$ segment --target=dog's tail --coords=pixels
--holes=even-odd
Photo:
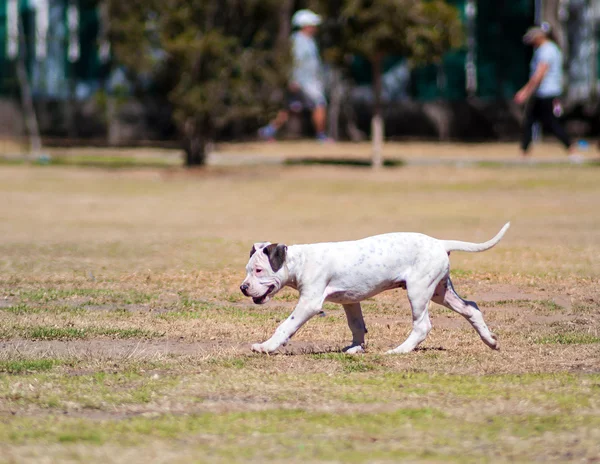
[[[510,226],[510,221],[503,226],[503,227],[498,233],[495,237],[488,241],[481,243],[476,243],[460,241],[448,240],[443,241],[445,248],[448,253],[452,251],[479,252],[481,252],[489,249],[496,245],[502,238]]]

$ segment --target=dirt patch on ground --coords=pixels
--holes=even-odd
[[[191,342],[179,340],[136,340],[96,339],[67,341],[53,340],[40,340],[36,341],[17,339],[0,341],[0,348],[6,356],[15,353],[27,357],[45,357],[88,358],[92,357],[107,358],[136,358],[140,359],[179,356],[194,356],[203,357],[219,355],[226,355],[251,354],[250,346],[252,342],[243,343],[229,340]],[[277,351],[284,355],[325,353],[339,351],[341,348],[330,341],[322,340],[313,341],[295,341]]]
[[[11,298],[0,298],[0,308],[8,308],[14,305],[15,299]]]
[[[485,291],[478,289],[471,299],[477,302],[488,302],[518,300],[546,300],[551,301],[560,306],[566,309],[571,309],[572,305],[572,300],[568,295],[558,294],[554,291],[542,289],[533,289],[531,288],[523,289],[518,286],[510,284],[495,284],[493,288],[486,289]]]

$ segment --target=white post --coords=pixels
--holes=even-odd
[[[372,167],[375,169],[380,169],[383,165],[383,152],[384,130],[384,125],[382,116],[379,114],[377,114],[372,117],[372,124],[371,128],[372,134]]]
[[[372,59],[374,101],[373,106],[373,113],[371,125],[372,151],[372,168],[376,170],[381,168],[383,164],[384,123],[382,99],[382,55],[379,54]]]

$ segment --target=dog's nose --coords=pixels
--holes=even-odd
[[[241,293],[242,292],[245,296],[248,296],[247,291],[247,290],[249,286],[247,283],[245,283],[240,286]]]

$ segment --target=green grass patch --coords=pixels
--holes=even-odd
[[[0,376],[0,399],[8,399],[14,408],[43,407],[48,411],[36,417],[8,416],[0,425],[0,442],[21,446],[38,446],[79,443],[100,446],[145,446],[148,442],[197,444],[200,459],[210,443],[211,459],[266,462],[270,460],[362,462],[377,460],[393,462],[401,456],[430,461],[482,462],[517,452],[522,462],[539,459],[556,440],[555,452],[564,446],[563,438],[578,436],[583,444],[600,425],[600,417],[595,413],[600,375],[542,374],[477,376],[430,374],[419,372],[393,372],[388,369],[358,370],[353,367],[342,375],[333,375],[328,367],[332,362],[355,366],[364,361],[378,367],[388,359],[383,356],[349,356],[337,353],[309,355],[320,372],[294,373],[280,369],[284,360],[236,356],[206,359],[185,366],[186,374],[164,375],[165,370],[174,369],[175,365],[123,364],[111,369],[113,362],[99,366],[103,371],[85,373],[85,366],[77,365],[71,376],[69,369],[37,373],[34,380],[17,376]],[[70,417],[61,413],[72,406],[83,413],[93,408],[103,411],[103,420]],[[127,404],[139,405],[133,418]],[[181,414],[168,413],[174,403]],[[147,410],[152,416],[136,415]]]
[[[275,320],[279,321],[284,319],[288,316],[289,310],[282,311],[282,308],[272,307],[263,307],[231,306],[207,303],[203,303],[188,310],[181,310],[177,309],[160,313],[156,316],[160,319],[168,320],[187,319],[217,318],[233,319],[237,321],[256,321],[263,322]]]
[[[29,314],[33,314],[38,313],[42,311],[40,307],[34,307],[25,303],[18,303],[18,304],[2,308],[0,308],[0,311],[2,311],[19,315]]]
[[[248,356],[238,356],[236,357],[232,356],[230,357],[220,357],[210,358],[207,362],[211,365],[217,366],[229,369],[243,369],[247,367],[248,363]]]
[[[167,158],[143,158],[119,156],[101,155],[79,155],[59,156],[61,155],[45,159],[36,160],[35,164],[42,166],[67,166],[96,167],[117,169],[122,168],[162,168],[178,166],[183,162],[175,162],[171,159]]]
[[[22,301],[30,303],[45,304],[52,302],[72,299],[77,298],[85,298],[90,299],[84,304],[120,303],[118,304],[141,304],[150,302],[156,298],[156,294],[149,294],[135,290],[123,291],[117,291],[106,289],[85,288],[67,289],[49,289],[38,289],[19,292],[18,296],[20,297]]]
[[[298,300],[298,294],[297,292],[287,291],[283,291],[273,297],[273,301],[277,301],[294,302]]]
[[[600,418],[593,415],[510,415],[494,416],[482,413],[476,421],[450,415],[433,408],[398,408],[388,412],[368,413],[338,413],[310,412],[298,409],[270,409],[265,411],[188,414],[184,415],[164,414],[154,417],[132,417],[123,419],[98,421],[55,416],[42,418],[16,417],[0,425],[0,441],[15,445],[78,443],[93,445],[143,446],[151,440],[154,444],[178,442],[194,447],[194,457],[200,461],[257,462],[281,461],[300,462],[396,462],[400,461],[439,462],[482,462],[498,460],[498,456],[514,456],[518,451],[518,460],[524,462],[555,456],[563,450],[554,437],[558,434],[577,434],[584,441],[600,423]],[[575,445],[576,449],[586,452],[585,446]],[[515,452],[515,443],[520,445]]]
[[[166,395],[181,381],[178,375],[168,375],[163,372],[154,375],[154,370],[139,369],[126,363],[126,369],[120,369],[113,364],[105,367],[112,370],[89,371],[80,364],[54,371],[48,366],[66,365],[67,361],[62,362],[51,360],[53,362],[41,364],[46,370],[32,370],[27,363],[23,365],[7,363],[13,371],[10,376],[0,377],[0,401],[7,398],[16,407],[27,407],[34,404],[48,409],[69,407],[78,409],[113,410],[127,404],[147,404],[156,399]],[[31,375],[35,375],[35,380],[31,381]],[[18,373],[15,369],[21,369]]]
[[[0,372],[3,372],[11,374],[23,374],[46,371],[50,370],[61,363],[59,360],[53,359],[21,359],[17,360],[0,360]]]
[[[109,328],[95,327],[85,328],[63,327],[37,326],[35,327],[23,327],[17,330],[24,338],[35,340],[69,340],[84,339],[96,336],[103,336],[122,339],[133,338],[156,338],[164,336],[164,334],[135,328],[124,329],[118,328]]]
[[[558,407],[565,412],[588,406],[590,400],[594,395],[591,385],[600,381],[600,376],[582,376],[563,374],[494,375],[484,376],[433,374],[414,372],[392,372],[384,368],[379,368],[367,374],[340,376],[325,380],[320,375],[311,380],[316,383],[327,383],[330,396],[353,404],[370,403],[403,402],[410,398],[426,397],[430,405],[449,398],[457,405],[475,401],[517,400]]]
[[[474,271],[461,269],[459,268],[455,268],[451,269],[450,274],[452,278],[468,278],[473,276],[474,275]]]
[[[591,344],[600,343],[600,336],[582,333],[568,332],[564,333],[554,334],[538,338],[535,343],[542,344],[555,344],[568,345]]]
[[[487,301],[481,302],[481,306],[486,307],[514,307],[525,308],[540,309],[552,311],[557,311],[562,310],[565,308],[552,300],[538,300],[516,299],[507,299],[505,300]]]
[[[56,436],[58,442],[61,443],[81,443],[81,442],[93,444],[101,444],[103,441],[103,434],[98,430],[94,430],[87,428],[83,430],[78,430],[74,427],[73,429],[64,431],[60,433]]]
[[[154,418],[137,417],[106,423],[101,427],[94,421],[82,419],[64,419],[52,418],[36,420],[21,418],[10,421],[16,426],[14,431],[4,425],[0,425],[0,441],[22,443],[37,441],[48,443],[61,442],[64,436],[72,437],[68,441],[89,441],[91,429],[99,434],[93,437],[93,441],[102,442],[112,441],[126,443],[130,440],[137,442],[152,437],[156,439],[182,439],[193,434],[202,433],[225,437],[235,435],[239,437],[247,435],[262,436],[276,436],[280,439],[300,435],[307,438],[335,431],[342,435],[360,430],[363,434],[378,434],[389,437],[395,434],[399,424],[411,423],[413,427],[423,428],[435,421],[445,421],[446,415],[440,411],[430,408],[402,408],[386,413],[363,413],[349,414],[310,412],[299,409],[282,409],[274,408],[265,411],[191,414],[182,416],[167,414]]]
[[[27,338],[37,340],[69,340],[86,338],[89,332],[83,329],[68,327],[65,328],[61,327],[50,327],[41,326],[28,328],[22,330],[23,335]]]
[[[28,162],[24,157],[15,157],[1,156],[0,154],[0,165],[12,166],[13,165],[22,165]]]
[[[137,328],[125,329],[103,328],[92,328],[91,331],[93,335],[105,336],[124,339],[131,338],[155,338],[164,336],[164,333],[160,333],[152,331],[148,331]]]
[[[377,358],[372,356],[368,357],[361,355],[353,355],[342,353],[320,353],[316,354],[311,354],[310,357],[317,360],[331,360],[340,364],[344,373],[356,373],[375,371],[378,367],[374,362]]]
[[[165,320],[180,319],[195,319],[220,316],[231,317],[238,319],[265,320],[282,317],[281,309],[273,306],[266,307],[250,306],[236,306],[237,298],[230,298],[226,295],[225,299],[233,304],[223,304],[192,299],[187,294],[181,294],[180,299],[177,303],[171,306],[169,311],[159,313],[157,317]]]

